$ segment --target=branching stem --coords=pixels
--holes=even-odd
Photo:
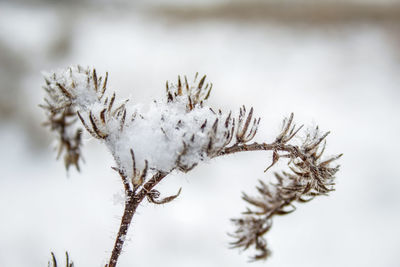
[[[293,113],[283,123],[281,131],[273,143],[249,143],[254,139],[261,119],[253,117],[253,107],[246,113],[246,106],[241,107],[237,119],[231,117],[231,113],[225,114],[220,110],[216,111],[203,105],[209,96],[213,84],[204,84],[206,75],[197,83],[195,75],[194,85],[188,83],[185,75],[184,84],[178,75],[178,84],[166,86],[167,96],[166,109],[155,101],[155,110],[147,114],[136,106],[127,107],[127,100],[122,103],[116,99],[116,94],[105,95],[108,73],[104,78],[98,77],[96,71],[89,68],[85,69],[78,66],[46,75],[44,88],[46,92],[45,104],[40,106],[46,110],[48,118],[46,125],[59,136],[59,147],[58,158],[63,152],[66,169],[73,165],[79,170],[79,161],[81,161],[82,129],[76,129],[75,123],[80,120],[87,131],[95,138],[103,141],[113,153],[117,166],[112,168],[121,175],[126,197],[124,211],[110,259],[106,267],[116,267],[127,233],[137,208],[146,197],[153,204],[164,204],[176,198],[181,193],[159,199],[161,193],[153,188],[173,170],[187,172],[193,169],[204,157],[211,158],[248,151],[272,151],[272,163],[263,171],[265,172],[273,166],[282,158],[289,159],[289,172],[275,173],[276,184],[265,185],[261,180],[257,189],[260,197],[254,197],[244,194],[242,198],[255,208],[246,210],[243,218],[232,220],[238,228],[233,235],[237,240],[232,243],[234,247],[246,249],[253,245],[259,253],[253,259],[265,259],[270,254],[263,236],[271,226],[272,216],[288,214],[295,209],[293,202],[307,202],[315,196],[324,195],[333,190],[335,174],[339,169],[339,164],[335,167],[329,164],[340,158],[341,154],[321,161],[321,157],[325,147],[325,139],[329,132],[321,135],[317,126],[314,132],[308,134],[300,145],[288,144],[303,127],[297,127],[293,122]],[[162,142],[161,146],[142,150],[135,158],[134,149],[142,138],[147,138],[149,131],[155,132],[149,136],[148,142]],[[160,171],[157,157],[153,158],[150,153],[159,153],[159,148],[168,147],[161,156],[174,158],[162,169],[170,171]],[[144,161],[144,167],[141,171],[137,169],[136,161]],[[130,149],[131,163],[121,145]],[[114,127],[115,122],[119,122],[119,127]],[[161,131],[153,130],[160,126]],[[84,80],[75,77],[87,77]]]
[[[126,190],[127,198],[125,203],[125,207],[118,234],[117,236],[109,263],[106,267],[115,267],[122,250],[127,232],[137,208],[153,188],[165,177],[170,173],[163,172],[157,172],[152,178],[143,185],[140,191],[136,193],[136,190]],[[255,143],[257,142],[248,145],[244,144],[236,144],[226,148],[219,152],[215,157],[241,152],[252,151],[283,151],[288,152],[295,156],[302,158],[307,157],[300,152],[298,147],[291,145],[275,142],[270,144],[264,143]]]
[[[122,250],[123,244],[124,246],[125,237],[127,233],[133,217],[135,213],[137,208],[153,187],[157,185],[168,173],[162,172],[158,172],[147,182],[146,182],[138,193],[130,190],[125,192],[128,192],[127,198],[125,204],[124,213],[121,222],[120,227],[108,265],[105,266],[109,267],[115,267]]]
[[[123,216],[121,220],[120,228],[117,236],[109,263],[106,267],[115,267],[122,250],[127,232],[137,208],[149,193],[163,178],[169,174],[165,172],[157,172],[150,180],[143,185],[140,191],[136,194],[136,190],[126,190],[127,196]],[[215,157],[241,152],[252,151],[283,151],[288,152],[297,157],[304,159],[307,157],[300,152],[298,147],[291,145],[275,142],[270,144],[264,143],[257,143],[255,142],[249,145],[245,144],[236,144],[226,148],[219,152]]]

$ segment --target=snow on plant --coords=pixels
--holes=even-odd
[[[237,119],[231,112],[225,113],[206,105],[212,89],[212,84],[205,83],[206,75],[201,78],[196,74],[193,82],[188,82],[186,76],[175,84],[166,82],[166,99],[152,102],[149,106],[131,103],[127,100],[118,100],[115,93],[110,94],[107,90],[108,73],[103,77],[98,77],[95,69],[76,66],[44,74],[46,96],[41,107],[45,109],[48,119],[46,123],[58,136],[58,157],[63,155],[66,169],[73,165],[80,171],[82,139],[82,126],[87,132],[107,146],[114,158],[116,166],[112,167],[121,177],[126,195],[124,212],[109,262],[106,267],[114,267],[118,262],[130,224],[138,206],[145,199],[154,204],[162,204],[174,200],[179,194],[162,198],[159,191],[153,188],[173,170],[188,172],[201,162],[224,155],[247,151],[272,151],[272,163],[264,170],[266,171],[282,158],[288,160],[289,171],[275,174],[276,183],[265,184],[262,180],[257,188],[259,195],[254,197],[243,194],[243,199],[251,205],[253,209],[248,208],[239,219],[231,219],[238,229],[231,234],[235,240],[231,243],[233,247],[245,249],[253,246],[257,252],[251,259],[255,260],[264,259],[270,255],[264,236],[270,229],[273,216],[287,214],[294,211],[294,202],[306,202],[320,195],[324,195],[333,190],[335,174],[340,167],[331,165],[340,155],[322,160],[327,133],[321,134],[318,127],[308,134],[300,144],[294,144],[292,140],[302,128],[293,124],[293,113],[284,122],[281,132],[272,143],[263,143],[251,142],[255,136],[261,119],[253,117],[253,108],[240,107]]]

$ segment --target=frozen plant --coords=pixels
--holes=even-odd
[[[115,93],[108,93],[107,88],[108,73],[103,77],[98,77],[95,69],[76,66],[44,74],[46,96],[41,106],[46,112],[48,119],[46,124],[58,137],[58,157],[63,156],[66,169],[72,166],[80,169],[83,128],[91,135],[105,145],[114,157],[116,166],[112,167],[121,178],[125,192],[125,206],[118,234],[107,267],[116,267],[131,222],[138,206],[145,199],[154,204],[162,204],[174,200],[179,194],[162,198],[160,192],[154,187],[174,170],[187,173],[200,163],[217,157],[240,152],[259,151],[272,151],[272,160],[265,172],[281,159],[286,159],[288,163],[288,170],[275,174],[275,183],[266,183],[260,180],[258,188],[259,196],[249,196],[243,193],[243,199],[252,207],[243,212],[241,218],[231,219],[237,228],[233,235],[232,247],[240,248],[245,250],[252,246],[256,251],[253,260],[265,259],[270,255],[264,236],[270,230],[273,216],[287,214],[295,210],[294,202],[306,202],[320,195],[325,195],[333,190],[335,174],[340,168],[331,164],[342,155],[322,159],[327,133],[321,133],[318,128],[308,132],[300,143],[296,144],[293,140],[302,128],[293,124],[293,114],[283,122],[282,130],[273,142],[269,143],[252,142],[261,119],[253,116],[253,108],[240,107],[238,116],[207,107],[207,101],[213,86],[205,82],[206,76],[200,77],[196,74],[193,82],[189,82],[186,77],[178,79],[177,84],[167,83],[165,99],[153,102],[148,106],[131,103],[127,100],[118,100]]]

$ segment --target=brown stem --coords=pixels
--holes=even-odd
[[[140,191],[136,194],[136,190],[126,190],[127,195],[127,199],[125,203],[125,207],[119,230],[109,262],[108,267],[115,267],[122,250],[127,232],[137,208],[153,187],[157,185],[168,173],[162,172],[157,172],[150,180],[143,185]],[[269,150],[278,151],[285,151],[290,153],[297,157],[304,158],[305,160],[305,155],[295,146],[275,142],[271,144],[261,143],[263,144],[253,143],[248,145],[244,144],[236,144],[226,148],[219,152],[215,157],[246,151],[265,151]]]
[[[109,262],[107,267],[115,267],[122,250],[124,244],[125,238],[132,220],[134,214],[135,214],[136,210],[139,205],[143,200],[151,189],[159,183],[168,173],[162,172],[157,172],[148,182],[144,184],[141,190],[137,194],[133,191],[127,191],[128,195],[125,204],[124,213],[121,222],[119,230]]]
[[[262,143],[257,143],[255,142],[251,144],[235,144],[220,151],[215,157],[231,154],[238,153],[236,152],[255,151],[283,151],[291,153],[293,156],[301,158],[302,160],[306,160],[307,157],[300,150],[297,146],[290,145],[278,142],[270,143],[272,144]]]

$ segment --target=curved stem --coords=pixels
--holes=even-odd
[[[220,151],[215,157],[232,154],[239,152],[252,151],[283,151],[291,153],[293,156],[301,158],[302,160],[306,160],[306,155],[305,155],[301,152],[297,146],[290,145],[283,143],[279,142],[275,142],[270,144],[264,143],[259,143],[255,142],[251,144],[235,144]]]
[[[107,267],[116,267],[118,259],[120,255],[124,244],[125,238],[132,220],[134,214],[135,214],[136,210],[139,205],[143,200],[151,189],[159,183],[168,173],[162,172],[157,172],[150,180],[143,185],[141,190],[137,194],[133,191],[127,191],[127,199],[125,203],[124,213],[121,222],[119,230],[109,262]]]
[[[119,230],[109,262],[107,267],[115,267],[122,250],[127,232],[132,221],[133,216],[135,213],[137,208],[153,187],[157,185],[168,173],[162,172],[157,172],[152,178],[143,185],[140,191],[136,194],[136,190],[126,190],[127,198],[125,205],[124,211]],[[215,157],[247,151],[286,151],[297,157],[304,159],[306,156],[302,153],[300,151],[298,147],[278,142],[275,142],[271,144],[264,143],[260,144],[259,143],[245,144],[235,144],[220,151]]]

